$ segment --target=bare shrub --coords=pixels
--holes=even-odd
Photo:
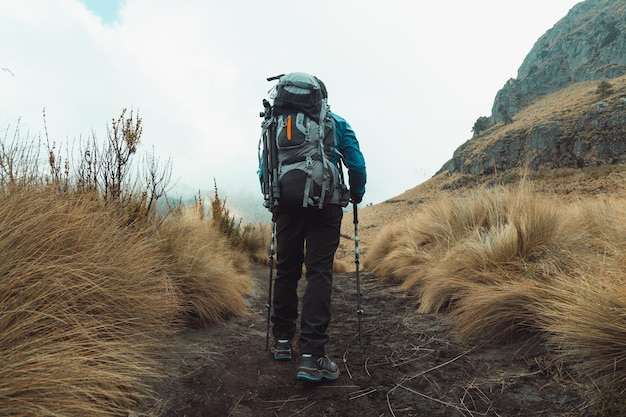
[[[27,134],[26,136],[21,132],[19,119],[14,129],[11,129],[9,125],[1,136],[0,134],[0,187],[4,188],[21,184],[34,184],[41,183],[42,178],[41,175],[39,161],[39,153],[42,145],[40,140]]]
[[[238,246],[241,244],[241,240],[242,218],[238,222],[228,209],[226,198],[220,197],[218,191],[217,184],[214,180],[214,195],[211,201],[211,207],[212,221],[222,235],[226,237],[230,241],[233,246]]]

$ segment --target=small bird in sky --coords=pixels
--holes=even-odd
[[[12,76],[14,77],[14,73],[9,69],[5,67],[3,67],[2,70],[8,73]]]

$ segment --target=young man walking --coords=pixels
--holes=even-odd
[[[272,332],[274,339],[271,350],[276,360],[291,360],[298,315],[298,301],[297,288],[305,266],[306,287],[303,295],[299,338],[300,364],[296,377],[306,381],[336,380],[340,374],[337,365],[327,357],[325,347],[329,339],[327,329],[331,319],[331,300],[334,256],[339,244],[343,212],[340,197],[337,190],[327,204],[283,207],[279,204],[274,213],[276,225],[277,271],[274,287],[272,322]],[[329,111],[329,119],[334,129],[335,151],[330,160],[338,166],[340,157],[348,169],[348,181],[351,201],[357,204],[361,202],[365,192],[366,176],[365,161],[354,132],[347,120]],[[325,86],[318,78],[309,76],[319,83],[324,101],[328,96]],[[281,198],[285,196],[286,190],[281,190]]]

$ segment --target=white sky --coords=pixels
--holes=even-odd
[[[317,75],[328,86],[331,109],[346,118],[355,130],[366,159],[368,182],[364,203],[378,203],[399,194],[431,177],[452,155],[453,151],[472,136],[471,129],[478,116],[489,116],[495,94],[517,70],[537,39],[563,17],[580,0],[450,0],[446,1],[402,0],[367,2],[360,0],[318,0],[312,3],[289,0],[99,0],[1,0],[0,5],[0,67],[11,71],[0,71],[0,134],[21,117],[21,126],[31,134],[43,133],[43,107],[50,138],[60,143],[95,134],[105,139],[106,125],[125,108],[138,110],[143,120],[143,148],[149,152],[153,146],[159,159],[173,158],[174,178],[189,194],[213,192],[213,177],[234,206],[245,200],[248,208],[262,205],[256,173],[261,104],[271,86],[265,77],[299,70]]]

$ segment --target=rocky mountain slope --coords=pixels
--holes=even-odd
[[[575,5],[566,16],[558,22],[539,39],[524,60],[518,71],[518,78],[509,80],[497,94],[492,109],[492,121],[496,123],[504,121],[506,115],[513,116],[522,108],[538,98],[557,91],[575,82],[613,78],[626,73],[626,3],[622,1],[608,0],[588,0]]]
[[[626,147],[623,140],[626,122],[626,84],[622,77],[626,72],[626,2],[611,0],[587,0],[578,4],[538,40],[521,65],[516,79],[510,79],[496,95],[490,116],[481,131],[455,151],[451,160],[446,163],[438,173],[483,175],[523,166],[535,170],[548,168],[579,167],[626,163]],[[608,89],[598,90],[601,79],[609,82]]]

